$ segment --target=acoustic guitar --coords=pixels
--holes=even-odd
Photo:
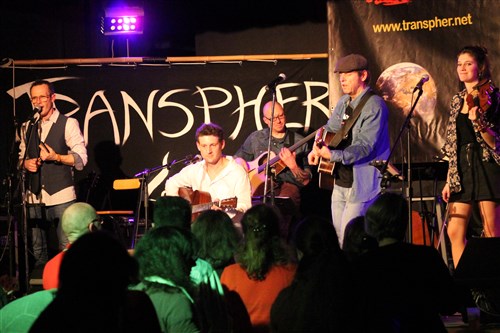
[[[319,186],[321,189],[332,190],[334,185],[334,180],[333,173],[335,169],[335,163],[321,157],[318,164],[319,182]],[[320,149],[324,146],[328,146],[330,148],[336,148],[345,137],[346,136],[342,137],[342,132],[336,133],[325,131],[325,127],[321,127],[318,131],[315,141],[315,143]]]
[[[180,188],[178,193],[180,197],[182,197],[187,200],[191,203],[192,213],[192,217],[191,221],[193,222],[199,215],[202,211],[210,210],[212,206],[216,206],[222,209],[227,210],[236,209],[237,205],[237,197],[234,197],[216,201],[212,201],[210,193],[198,190],[194,191],[189,188]]]
[[[264,187],[266,179],[265,175],[265,171],[267,159],[267,152],[264,152],[256,158],[248,163],[250,171],[248,173],[251,185],[252,196],[259,196],[264,194]],[[269,166],[273,171],[276,176],[280,173],[286,168],[286,165],[272,150],[270,154],[271,158],[269,162]],[[317,131],[314,131],[288,148],[292,153],[310,140],[315,137]]]

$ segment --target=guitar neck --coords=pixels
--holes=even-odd
[[[207,202],[209,203],[204,203],[192,205],[192,214],[193,214],[205,211],[211,209],[212,206],[214,205],[218,205],[219,202]]]
[[[288,148],[291,152],[293,152],[300,147],[306,143],[310,140],[315,136],[319,129],[318,129],[302,139]],[[268,162],[271,167],[282,160],[278,157],[280,156],[276,156]],[[264,172],[266,164],[265,162],[264,164],[260,165],[258,169],[258,173]],[[276,173],[277,174],[283,170],[286,166],[281,166],[281,168],[277,168]]]

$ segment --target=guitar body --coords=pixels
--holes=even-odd
[[[248,162],[249,168],[248,176],[250,180],[252,196],[260,196],[264,195],[265,181],[266,181],[265,172],[265,168],[267,160],[267,152],[264,152],[252,161]],[[272,150],[270,154],[271,158],[270,162],[270,167],[274,168],[274,173],[278,174],[286,168],[286,166]],[[268,187],[268,192],[270,190]]]
[[[212,206],[217,206],[224,209],[235,209],[237,205],[237,197],[235,197],[218,201],[212,201],[210,193],[198,190],[194,191],[190,188],[180,188],[178,192],[179,196],[185,199],[191,203],[192,211],[192,215],[191,222],[193,222],[203,211],[210,210]]]
[[[248,166],[251,171],[255,169],[256,169],[260,168],[258,167],[266,163],[267,159],[267,152],[263,152],[263,153],[253,160],[248,162]],[[275,158],[276,156],[276,154],[272,151],[270,152],[271,160]]]
[[[335,167],[335,162],[331,162],[321,157],[318,164],[319,182],[319,188],[327,190],[333,190],[334,183],[334,179],[333,174]],[[331,143],[336,134],[331,132],[324,131],[324,128],[320,128],[322,129],[318,132],[318,136],[316,140],[316,144],[320,147],[328,145],[325,143]]]
[[[267,152],[264,152],[257,157],[253,160],[248,162],[249,168],[249,175],[251,186],[252,196],[259,196],[264,195],[264,190],[266,178],[265,175],[265,168],[267,160]],[[270,152],[271,158],[268,165],[272,168],[276,176],[286,168],[286,164],[272,151]],[[319,130],[318,130],[311,133],[299,141],[288,148],[291,152],[293,152],[313,138],[314,138]],[[268,191],[270,190],[268,187]]]
[[[337,133],[325,132],[324,127],[320,128],[316,137],[316,143],[319,148],[325,145],[332,148],[336,148],[343,140],[347,138],[350,131],[358,119],[365,104],[370,97],[375,94],[369,90],[361,99],[357,106],[353,109],[351,116],[347,120],[343,121],[342,127]],[[321,181],[321,175],[325,176],[332,175],[336,164],[329,161],[322,161],[321,159],[318,169],[320,176],[320,188],[325,188],[321,186],[328,186],[327,189],[333,189],[333,178],[331,183],[331,187],[328,185],[330,182]]]

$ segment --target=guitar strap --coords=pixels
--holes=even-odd
[[[344,124],[341,129],[334,137],[329,145],[329,146],[333,147],[337,147],[340,143],[346,136],[359,117],[364,106],[369,98],[376,94],[372,90],[368,90],[362,98],[359,103],[353,111],[351,116]]]
[[[289,141],[287,146],[286,147],[288,148],[294,144],[294,140],[295,132],[293,131],[289,131]]]

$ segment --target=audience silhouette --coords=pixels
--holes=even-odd
[[[222,273],[221,280],[226,290],[226,298],[230,304],[230,308],[233,312],[235,319],[240,326],[237,331],[240,332],[248,329],[245,324],[250,320],[253,332],[269,332],[271,306],[282,289],[290,285],[295,274],[296,265],[291,262],[291,257],[284,240],[280,238],[279,229],[279,213],[274,207],[262,204],[251,207],[242,217],[242,224],[244,239],[237,252],[236,263],[226,267]]]
[[[194,296],[196,307],[199,313],[200,324],[202,330],[212,332],[225,332],[229,331],[232,324],[227,308],[224,297],[224,292],[220,281],[219,276],[210,263],[203,259],[195,256],[195,263],[190,272],[189,276],[196,288],[196,292]],[[187,231],[191,233],[191,204],[186,200],[177,196],[162,196],[157,199],[153,211],[153,221],[155,228],[165,226],[176,227]]]
[[[295,246],[300,261],[292,284],[281,291],[272,307],[271,314],[271,324],[272,332],[359,332],[357,317],[359,313],[356,303],[358,298],[356,294],[348,261],[339,246],[338,239],[335,229],[329,220],[318,216],[308,216],[298,224],[292,236],[292,242]]]
[[[193,259],[192,235],[185,230],[173,227],[164,226],[156,227],[149,231],[140,239],[135,250],[134,255],[139,264],[140,278],[141,282],[132,289],[146,291],[153,303],[163,332],[200,332],[197,322],[192,295],[194,294],[194,286],[190,280],[189,273],[195,263]]]
[[[59,271],[62,259],[70,245],[72,243],[82,235],[99,228],[99,218],[94,208],[89,204],[81,202],[77,202],[66,208],[61,218],[62,228],[69,242],[66,248],[48,261],[44,268],[42,279],[44,289],[58,288],[59,278]]]
[[[387,192],[378,197],[365,213],[365,228],[367,233],[378,241],[379,247],[362,254],[355,262],[355,275],[364,303],[364,331],[369,332],[447,332],[439,314],[451,314],[455,312],[457,307],[454,282],[446,265],[436,249],[432,247],[404,242],[408,223],[408,204],[406,199],[399,194]]]
[[[365,220],[364,216],[359,216],[352,219],[347,225],[344,232],[344,240],[342,249],[346,255],[350,262],[359,257],[362,254],[370,250],[378,247],[377,241],[372,237],[366,233],[365,228]]]
[[[224,268],[228,265],[234,263],[234,257],[236,249],[240,240],[240,236],[229,215],[223,211],[217,210],[209,210],[201,213],[192,225],[191,228],[196,240],[197,252],[197,256],[209,262],[220,276]]]
[[[155,332],[160,332],[158,320],[153,306],[147,295],[141,292],[128,290],[129,283],[136,278],[138,268],[136,263],[129,255],[124,247],[113,236],[103,232],[95,232],[86,234],[80,237],[73,243],[64,256],[60,267],[59,286],[55,298],[43,311],[31,327],[30,332],[136,332],[140,331]]]

